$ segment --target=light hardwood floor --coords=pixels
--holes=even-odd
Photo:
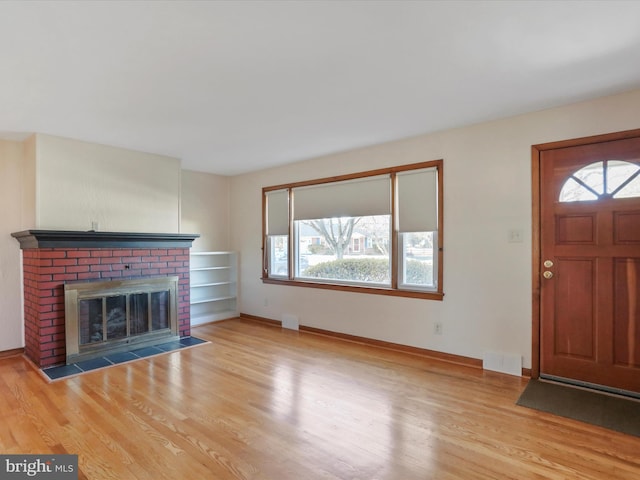
[[[193,334],[212,343],[47,384],[36,370],[21,357],[0,359],[0,453],[79,453],[80,479],[259,479],[278,480],[357,479],[630,479],[640,479],[640,439],[517,406],[516,401],[527,380],[301,332],[294,332],[247,320],[233,320],[195,328]]]

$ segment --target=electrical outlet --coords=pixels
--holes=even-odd
[[[269,301],[268,303],[268,299],[266,296],[264,299],[264,307],[268,307]]]
[[[443,326],[441,322],[435,322],[433,328],[434,334],[437,335],[442,335],[443,333]]]

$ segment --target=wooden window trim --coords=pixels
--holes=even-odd
[[[263,283],[268,284],[313,288],[401,297],[440,300],[444,298],[443,287],[444,218],[443,213],[443,159],[390,167],[348,174],[276,185],[262,188],[262,270],[261,279]],[[293,278],[294,267],[293,222],[292,214],[293,202],[293,189],[301,187],[365,178],[380,175],[389,175],[391,183],[391,221],[392,225],[391,238],[391,287],[375,287],[352,285],[335,284],[327,282],[307,281]],[[398,289],[398,238],[399,234],[396,207],[396,173],[436,167],[438,172],[438,217],[439,223],[437,233],[437,291]],[[289,204],[288,263],[289,278],[285,279],[268,277],[267,250],[266,194],[270,191],[288,189],[290,200]]]

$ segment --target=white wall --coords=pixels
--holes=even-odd
[[[531,367],[531,260],[531,146],[535,144],[636,128],[640,128],[640,91],[633,92],[568,106],[412,138],[309,160],[290,165],[231,178],[231,245],[241,253],[241,312],[279,320],[283,314],[296,314],[303,325],[480,359],[487,350],[522,355],[524,367]],[[444,301],[433,301],[264,284],[260,281],[261,261],[261,187],[430,160],[444,158]],[[521,229],[525,240],[521,243],[508,243],[510,229]],[[443,323],[443,336],[433,335],[433,324],[437,321]]]
[[[229,190],[230,182],[229,177],[191,171],[183,170],[181,181],[181,233],[197,233],[201,236],[194,241],[192,251],[225,251],[230,249],[229,244]]]
[[[200,233],[201,237],[193,243],[196,250],[229,250],[229,178],[198,172],[180,171],[180,163],[177,159],[46,135],[37,134],[22,142],[0,140],[0,288],[0,352],[24,346],[21,288],[21,256],[18,242],[10,235],[14,232],[34,228],[51,229],[89,230],[93,221],[99,221],[99,230],[174,233]]]
[[[36,135],[32,135],[22,143],[24,147],[23,170],[23,174],[20,182],[22,191],[22,223],[23,229],[28,229],[33,228],[36,224]]]
[[[0,141],[0,230],[0,351],[23,346],[18,243],[9,233],[30,228],[89,230],[92,219],[100,222],[100,230],[202,233],[197,250],[230,249],[241,251],[241,312],[277,319],[285,313],[298,315],[303,325],[478,358],[487,350],[521,354],[527,368],[531,361],[531,145],[541,143],[640,127],[640,90],[598,100],[369,147],[230,178],[192,172],[180,172],[180,160],[39,134],[24,143]],[[437,159],[444,158],[445,203],[444,280],[445,299],[441,302],[262,284],[259,279],[261,267],[261,187],[271,185]],[[507,242],[509,229],[523,229],[524,243]],[[444,335],[433,336],[433,322],[443,322]],[[70,180],[81,181],[80,191],[70,192]],[[180,202],[183,218],[180,224]]]
[[[92,222],[98,222],[98,230],[107,231],[177,233],[180,227],[180,160],[173,158],[41,134],[36,134],[37,173],[36,188],[36,229],[87,230],[92,229]]]
[[[34,221],[33,209],[34,201],[34,173],[33,140],[22,142],[6,141],[0,140],[0,333],[0,351],[24,347],[24,338],[22,316],[21,285],[21,256],[18,243],[10,234],[24,229]]]

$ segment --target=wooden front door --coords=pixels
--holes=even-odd
[[[640,137],[615,140],[542,150],[539,157],[540,201],[540,375],[600,386],[607,389],[640,392]]]

